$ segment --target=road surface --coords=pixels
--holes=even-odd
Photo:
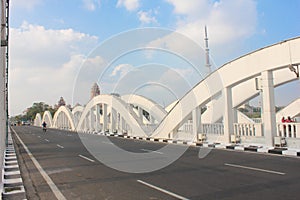
[[[82,143],[77,133],[59,130],[49,129],[45,134],[40,128],[28,126],[13,127],[12,132],[28,199],[93,199],[126,200],[189,199],[193,200],[226,199],[230,200],[239,199],[300,199],[300,159],[292,157],[255,153],[213,149],[206,157],[199,159],[199,147],[190,147],[180,158],[170,165],[162,169],[148,173],[125,173],[110,168],[103,164],[90,154]],[[109,137],[110,141],[121,148],[134,152],[156,152],[158,157],[163,155],[160,148],[166,145],[162,143],[111,137]],[[175,148],[181,148],[182,146],[174,144]]]

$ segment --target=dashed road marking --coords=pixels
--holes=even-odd
[[[224,163],[225,166],[229,166],[232,167],[245,169],[257,171],[269,173],[281,175],[285,175],[286,173],[276,171],[263,169],[251,167],[239,165],[233,164]]]
[[[188,198],[184,197],[169,191],[156,186],[148,183],[141,180],[137,180],[137,182],[138,182],[149,187],[164,193],[176,198],[182,200],[188,200]]]
[[[80,157],[91,162],[95,162],[95,161],[85,156],[81,155],[78,156]]]
[[[146,149],[140,149],[143,151],[153,153],[151,152],[159,154],[165,154],[163,152],[150,150]]]
[[[106,144],[110,144],[113,145],[115,143],[102,141],[102,143]]]
[[[64,147],[58,144],[57,143],[57,147],[62,148],[63,150]]]
[[[56,197],[58,199],[62,200],[66,200],[66,199],[59,189],[57,187],[50,177],[47,174],[35,158],[24,143],[18,135],[15,130],[12,129],[18,139],[27,153],[28,155],[31,159],[35,166],[43,177],[46,182]]]

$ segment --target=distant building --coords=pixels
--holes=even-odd
[[[111,95],[118,97],[120,97],[120,94],[116,93],[111,93]]]
[[[65,106],[66,104],[65,99],[64,101],[63,97],[60,97],[59,101],[58,102],[55,106],[55,109],[57,109],[61,106]]]
[[[100,91],[99,87],[97,83],[94,83],[91,89],[90,98],[91,99],[95,97],[96,96],[100,95]]]

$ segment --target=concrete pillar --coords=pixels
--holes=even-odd
[[[61,125],[62,123],[61,128],[64,129],[64,116],[62,112],[61,114]]]
[[[143,123],[143,109],[140,107],[138,107],[138,111],[139,119],[141,123],[142,125]]]
[[[121,116],[120,115],[121,121],[121,132],[123,133],[125,130],[126,132],[128,131],[124,128],[126,127],[124,118]]]
[[[261,73],[262,81],[262,93],[263,111],[262,115],[263,119],[263,133],[265,137],[266,141],[266,145],[271,146],[275,145],[274,144],[274,137],[276,134],[276,123],[275,110],[274,89],[273,76],[273,72],[271,71],[265,71]]]
[[[228,88],[224,88],[224,102],[225,106],[224,113],[223,121],[224,125],[224,142],[230,143],[231,141],[230,136],[231,138],[231,134],[233,134],[233,123],[234,115],[233,115],[232,90],[230,87],[226,87]]]
[[[89,121],[87,116],[85,119],[84,131],[87,132],[88,130],[88,125]]]
[[[155,118],[153,116],[149,114],[150,120],[150,124],[154,124],[155,122]]]
[[[238,109],[237,108],[233,108],[233,123],[238,123]]]
[[[117,113],[117,127],[116,125],[118,132],[119,132],[121,128],[120,125],[121,121],[121,117],[120,113]]]
[[[199,106],[197,106],[192,112],[193,129],[193,139],[196,141],[198,141],[198,135],[201,131],[201,110]]]
[[[64,115],[64,129],[67,129],[67,118],[65,114]]]
[[[65,128],[65,116],[62,112],[62,122],[63,126],[62,124],[64,130]]]
[[[103,129],[104,133],[108,128],[108,124],[107,113],[107,104],[103,104],[102,109],[103,107]]]
[[[95,126],[95,131],[98,132],[99,132],[100,118],[100,107],[98,103],[96,106],[96,117],[95,115],[96,119]]]
[[[116,122],[117,114],[115,110],[115,108],[114,110],[111,106],[111,132],[114,132],[116,129]]]
[[[90,110],[90,132],[93,132],[95,129],[95,117],[94,110],[92,107]]]
[[[63,126],[65,130],[66,128],[66,117],[64,113],[63,115]]]

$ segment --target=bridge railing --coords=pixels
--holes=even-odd
[[[204,134],[222,135],[224,135],[224,125],[221,123],[207,124],[209,123],[205,123],[201,124],[201,133]],[[188,133],[192,133],[193,131],[193,125],[192,121],[189,121],[185,123],[179,130],[180,131]]]
[[[262,123],[234,123],[234,135],[239,136],[251,136],[255,137],[259,136],[263,136],[262,125]]]
[[[205,134],[210,135],[208,134],[220,135],[224,135],[224,125],[221,123],[215,123],[211,124],[202,124],[202,132]]]
[[[277,136],[283,137],[286,138],[300,138],[300,123],[277,123]]]

